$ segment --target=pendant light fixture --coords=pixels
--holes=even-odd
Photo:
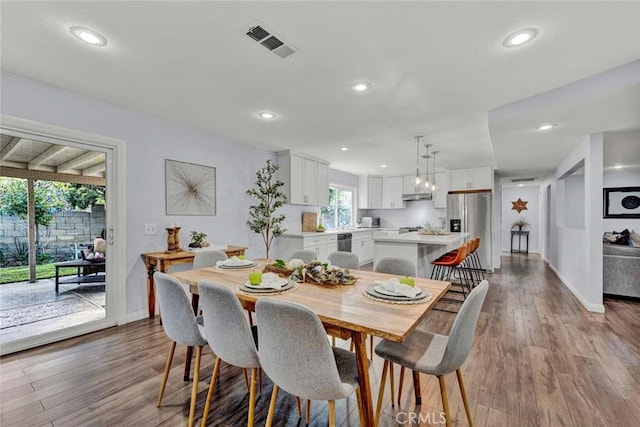
[[[429,180],[429,159],[430,157],[429,152],[429,148],[433,145],[431,144],[425,144],[426,154],[422,156],[425,160],[425,175],[424,188],[428,194],[430,192],[431,184]]]
[[[420,139],[424,136],[420,135],[418,135],[414,137],[416,140],[416,173],[414,181],[416,188],[421,184],[422,180],[420,176],[419,162],[420,158]]]
[[[436,167],[436,154],[440,153],[438,151],[434,151],[432,152],[433,160],[432,177],[431,184],[431,188],[432,192],[437,192],[439,188],[436,183],[435,173]]]

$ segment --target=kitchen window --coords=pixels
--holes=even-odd
[[[330,185],[329,192],[329,206],[324,206],[320,208],[320,222],[327,228],[332,229],[349,227],[353,226],[355,214],[355,188],[345,187],[334,185]]]

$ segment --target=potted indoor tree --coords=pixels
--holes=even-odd
[[[249,207],[249,219],[247,223],[252,231],[261,235],[265,245],[266,253],[266,257],[269,258],[269,249],[274,238],[283,234],[287,230],[282,227],[282,222],[286,219],[284,214],[276,214],[276,211],[286,203],[286,196],[281,192],[281,188],[284,184],[282,181],[278,180],[276,174],[278,167],[268,159],[266,165],[256,173],[256,178],[255,187],[246,191],[247,194],[257,198],[257,203]]]

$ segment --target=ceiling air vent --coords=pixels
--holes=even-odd
[[[536,178],[534,177],[532,178],[516,178],[511,180],[513,184],[514,183],[531,182],[536,180]]]
[[[297,51],[290,45],[280,39],[282,38],[277,37],[269,30],[265,29],[263,24],[250,26],[246,34],[246,35],[283,59],[289,57]]]
[[[258,25],[257,26],[251,27],[247,33],[246,34],[250,37],[256,41],[258,41],[262,40],[271,34],[265,30],[265,29]]]

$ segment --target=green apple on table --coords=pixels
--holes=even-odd
[[[399,283],[412,287],[415,287],[415,283],[413,279],[410,277],[403,277],[399,279]]]
[[[262,272],[258,271],[252,271],[249,275],[248,279],[250,284],[256,286],[261,284],[262,280]]]

